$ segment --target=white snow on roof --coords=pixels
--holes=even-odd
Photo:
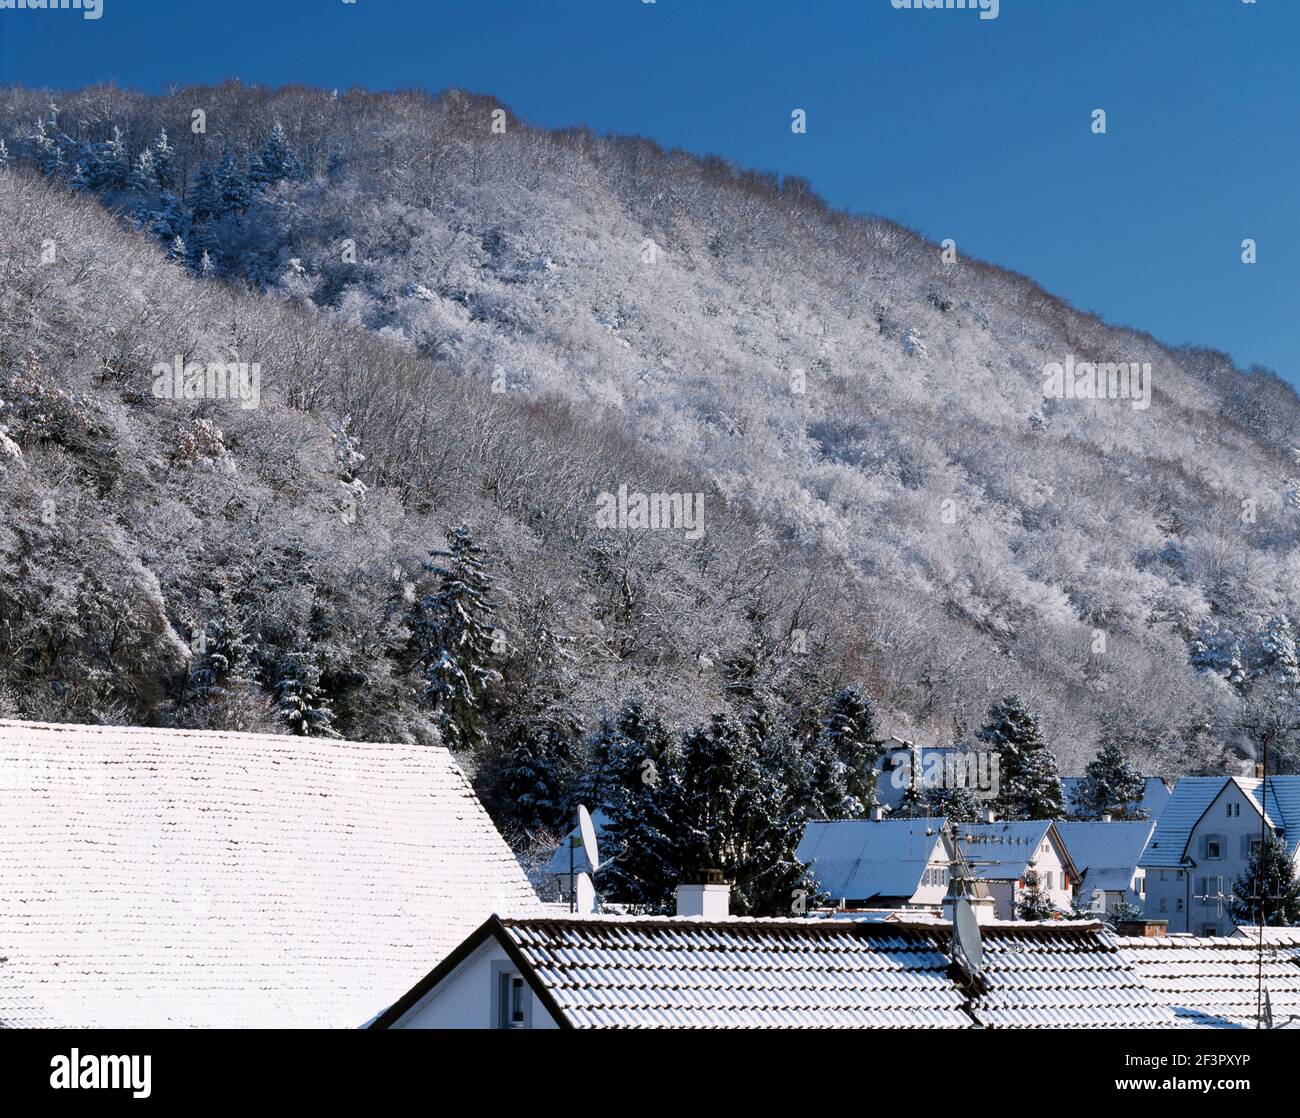
[[[927,863],[943,840],[940,831],[942,820],[906,820],[876,821],[813,821],[808,823],[796,852],[798,860],[808,863],[819,890],[835,900],[843,898],[860,901],[878,897],[911,897],[918,889]]]
[[[523,915],[543,911],[521,868],[446,749],[228,733],[0,722],[0,1024],[78,1027],[357,1027],[402,994],[492,912]]]
[[[1082,895],[1088,897],[1093,890],[1125,891],[1131,888],[1139,860],[1154,829],[1154,821],[1119,821],[1115,822],[1057,822],[1056,827],[1076,867],[1083,874]]]

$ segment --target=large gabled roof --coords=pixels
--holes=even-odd
[[[908,898],[917,892],[926,866],[936,850],[944,841],[940,832],[943,821],[936,819],[901,819],[877,821],[813,821],[808,823],[796,852],[798,860],[808,863],[819,892],[828,894],[832,900],[846,899],[860,901],[876,898]]]
[[[1154,821],[1120,821],[1116,822],[1057,822],[1057,829],[1076,866],[1083,875],[1083,891],[1086,897],[1094,890],[1111,891],[1124,891],[1131,888],[1138,862],[1155,827]]]
[[[1184,777],[1179,781],[1169,802],[1161,816],[1140,863],[1143,867],[1164,868],[1183,865],[1192,832],[1210,807],[1229,785],[1236,785],[1258,812],[1263,805],[1266,821],[1275,829],[1284,831],[1289,853],[1294,857],[1300,842],[1300,776],[1269,776],[1266,782],[1256,778],[1218,776],[1214,777]]]
[[[275,736],[0,721],[0,1020],[74,1027],[261,1026],[356,1027],[396,997],[492,912],[539,912],[538,902],[514,856],[493,826],[460,769],[446,749]]]
[[[1174,1026],[1174,1016],[1147,990],[1095,923],[989,924],[982,929],[986,964],[983,985],[971,989],[951,965],[950,928],[944,923],[803,918],[702,920],[698,918],[593,916],[491,920],[375,1023],[382,1028],[398,1023],[492,935],[499,941],[561,1028],[1129,1028]]]

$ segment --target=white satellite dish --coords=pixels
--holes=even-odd
[[[580,872],[576,876],[574,887],[574,900],[575,912],[583,914],[588,914],[596,912],[595,891],[590,875],[584,872]]]
[[[583,852],[588,864],[588,872],[595,873],[600,867],[595,829],[590,814],[585,806],[579,805],[577,809],[578,824]]]
[[[953,911],[953,935],[955,952],[958,962],[971,978],[976,977],[982,972],[983,957],[982,938],[974,911],[967,897],[957,897],[954,902]]]

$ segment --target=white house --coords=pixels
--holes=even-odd
[[[543,911],[518,862],[489,819],[462,772],[446,749],[278,736],[0,721],[0,1024],[80,1028],[244,1027],[359,1027],[390,1003],[492,913],[534,914]]]
[[[1140,863],[1145,872],[1147,917],[1167,920],[1169,932],[1189,932],[1200,937],[1229,935],[1235,926],[1229,908],[1237,877],[1247,872],[1250,856],[1261,840],[1261,827],[1282,839],[1294,860],[1300,843],[1300,776],[1280,776],[1264,780],[1239,777],[1188,777],[1180,780],[1151,837]]]
[[[1081,876],[1055,823],[1045,820],[957,825],[956,837],[963,854],[972,865],[975,878],[984,882],[995,902],[995,916],[1007,922],[1016,919],[1018,907],[1026,891],[1026,877],[1031,869],[1037,872],[1041,889],[1056,909],[1069,912]]]
[[[807,824],[795,856],[808,865],[819,893],[828,896],[830,903],[849,910],[866,908],[917,909],[939,912],[948,889],[952,851],[941,830],[942,819],[891,819],[879,821],[813,821]]]
[[[1146,871],[1138,864],[1155,827],[1155,821],[1143,821],[1087,822],[1057,822],[1056,827],[1082,877],[1079,895],[1084,906],[1100,914],[1109,913],[1122,901],[1140,912],[1144,910]]]

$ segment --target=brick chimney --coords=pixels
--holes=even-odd
[[[871,808],[870,815],[870,819],[877,822],[885,820],[885,808],[881,805],[875,805]]]
[[[1116,930],[1119,935],[1148,938],[1164,938],[1167,934],[1168,920],[1139,918],[1132,920],[1119,921],[1116,926]]]
[[[725,882],[721,869],[707,869],[701,874],[702,882],[698,884],[679,884],[676,889],[676,912],[677,916],[700,917],[709,920],[726,919],[729,915],[729,885]]]
[[[1265,767],[1262,761],[1257,761],[1255,764],[1255,777],[1258,779],[1264,779],[1265,775]]]

